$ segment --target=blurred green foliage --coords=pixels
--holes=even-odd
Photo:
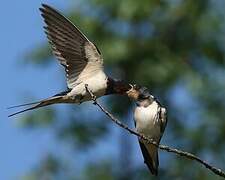
[[[68,17],[88,36],[90,40],[95,42],[103,54],[106,70],[111,75],[135,83],[147,86],[154,95],[169,109],[169,122],[163,140],[165,144],[192,152],[209,161],[216,166],[225,169],[225,147],[224,143],[225,133],[225,100],[225,83],[224,34],[225,16],[223,8],[225,1],[201,0],[197,1],[191,0],[144,0],[140,1],[128,0],[92,0],[80,1],[79,6],[69,9]],[[113,125],[106,120],[97,109],[93,117],[90,113],[85,115],[86,111],[79,112],[77,117],[61,117],[57,114],[48,113],[42,116],[39,112],[25,119],[29,127],[39,127],[37,117],[42,118],[48,121],[48,126],[57,126],[55,132],[61,141],[67,144],[76,144],[71,148],[75,151],[70,156],[78,160],[84,149],[93,150],[101,141],[108,141],[107,134],[119,140],[125,138],[126,144],[112,142],[120,153],[112,155],[105,152],[104,158],[97,158],[102,153],[100,149],[94,162],[87,158],[81,171],[76,172],[76,168],[68,162],[69,166],[65,171],[60,158],[56,156],[52,158],[47,157],[25,178],[30,179],[42,179],[44,175],[50,179],[154,179],[150,174],[144,164],[137,164],[137,160],[130,157],[141,151],[133,150],[129,144],[137,143],[136,138],[130,139],[119,131],[113,132],[109,128]],[[221,179],[196,163],[167,153],[159,153],[164,155],[160,159],[160,166],[159,175],[160,179]],[[122,97],[110,97],[105,99],[106,105],[112,113],[129,124],[133,124],[133,120],[128,118],[132,108],[130,101]],[[51,53],[46,44],[41,48],[36,48],[28,54],[34,64],[47,64],[51,58]],[[73,114],[78,112],[68,106],[69,110],[66,114]],[[71,120],[65,126],[63,122],[65,118]],[[123,165],[127,163],[127,167]]]
[[[39,127],[45,127],[49,125],[50,124],[54,123],[55,114],[54,110],[49,108],[46,108],[33,114],[32,112],[30,115],[24,115],[19,122],[22,127],[30,128],[31,129]],[[39,114],[37,117],[37,113]],[[42,113],[39,113],[40,112]]]

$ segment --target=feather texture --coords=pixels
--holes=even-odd
[[[55,9],[47,5],[43,4],[41,8],[40,7],[41,14],[44,19],[46,26],[44,26],[45,32],[50,44],[51,44],[53,53],[59,61],[65,68],[66,72],[67,82],[68,88],[72,88],[83,81],[87,78],[89,78],[99,71],[103,70],[103,60],[98,50],[93,43],[89,41],[85,35],[70,21]]]

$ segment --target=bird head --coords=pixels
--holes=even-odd
[[[132,100],[137,100],[139,96],[140,92],[140,89],[141,87],[135,84],[134,85],[130,84],[131,88],[126,92],[129,98],[134,99]]]
[[[147,88],[143,86],[141,86],[134,84],[136,85],[130,85],[131,87],[127,92],[128,97],[130,97],[132,99],[137,101],[138,100],[151,98],[152,96],[149,92]]]
[[[145,87],[140,87],[139,89],[139,93],[138,100],[141,100],[144,99],[142,100],[150,98],[152,96],[149,92],[149,90]]]
[[[127,94],[128,94],[128,95],[131,99],[135,100],[135,101],[138,106],[143,105],[143,106],[147,106],[152,103],[155,99],[154,96],[152,96],[149,92],[149,90],[145,87],[143,86],[133,85],[131,89],[129,90]]]
[[[146,107],[152,103],[155,99],[154,96],[152,96],[149,92],[149,90],[145,87],[141,87],[139,90],[139,95],[136,101],[136,103],[138,106],[142,105],[140,106],[144,106]]]

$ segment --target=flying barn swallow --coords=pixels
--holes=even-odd
[[[158,144],[159,144],[160,141],[164,132],[167,122],[166,109],[149,93],[147,88],[143,87],[136,89],[136,107],[134,113],[135,126],[137,131],[138,132],[149,138]],[[152,174],[157,176],[158,172],[159,161],[158,158],[158,149],[156,146],[147,143],[141,139],[139,139],[139,142],[140,146],[144,159],[144,161]]]
[[[46,25],[44,26],[45,32],[49,41],[51,45],[53,54],[56,56],[61,65],[65,67],[67,82],[68,90],[57,94],[49,98],[42,100],[38,102],[31,103],[10,107],[11,108],[20,107],[22,106],[33,105],[33,106],[24,110],[9,115],[9,117],[26,111],[31,110],[45,106],[53,104],[62,103],[81,103],[85,101],[91,100],[91,96],[86,91],[85,85],[87,84],[89,88],[96,97],[100,97],[104,95],[113,94],[126,94],[130,90],[132,86],[122,81],[118,81],[111,78],[106,75],[104,71],[103,62],[103,58],[98,48],[69,20],[65,17],[59,12],[53,8],[43,3],[40,11]]]

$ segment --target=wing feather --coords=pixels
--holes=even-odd
[[[160,141],[162,137],[166,127],[167,123],[167,113],[166,108],[165,108],[161,106],[159,106],[159,112],[160,126],[161,135],[160,139]]]
[[[44,19],[45,24],[44,29],[50,44],[51,44],[53,53],[59,61],[65,68],[68,88],[73,88],[77,84],[88,78],[92,77],[96,72],[103,70],[103,60],[96,46],[88,40],[86,36],[70,21],[55,9],[45,4],[40,8],[41,14]]]
[[[149,146],[153,149],[151,150],[155,152],[151,154],[144,143],[139,139],[139,144],[144,158],[144,162],[147,166],[152,174],[157,176],[158,174],[158,169],[159,163],[158,156],[158,152],[157,148],[153,145],[149,144],[147,145]]]

